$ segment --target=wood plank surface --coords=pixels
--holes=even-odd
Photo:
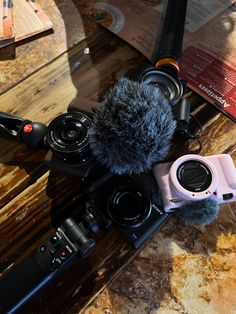
[[[7,103],[7,112],[26,118],[34,120],[40,117],[40,121],[48,124],[52,118],[61,113],[66,112],[68,104],[72,101],[77,94],[84,98],[88,97],[94,100],[99,100],[105,92],[126,70],[135,66],[139,61],[145,59],[133,49],[120,42],[118,38],[101,29],[99,33],[94,34],[87,41],[83,41],[71,50],[40,70],[24,80],[18,85],[1,95],[1,110],[5,112]],[[0,139],[0,147],[4,148],[1,152],[1,185],[5,188],[1,195],[2,207],[0,213],[0,235],[4,244],[1,249],[1,272],[7,271],[28,254],[33,251],[36,246],[52,232],[51,219],[51,212],[57,208],[63,207],[66,211],[68,201],[73,194],[76,199],[76,191],[80,187],[74,185],[74,180],[63,176],[53,181],[54,198],[48,194],[49,185],[48,180],[49,175],[43,163],[46,152],[35,152],[5,139]],[[58,312],[68,311],[73,304],[72,301],[77,303],[78,308],[86,304],[95,293],[119,271],[123,264],[133,256],[134,252],[114,231],[109,234],[102,235],[96,252],[89,259],[92,269],[87,269],[88,262],[78,261],[80,271],[74,266],[72,271],[68,270],[59,281],[44,290],[47,308],[41,296],[22,312],[31,311],[40,313],[50,311],[58,308]],[[83,298],[77,293],[78,281],[86,287],[91,285],[92,291],[87,288],[88,292]],[[48,297],[59,285],[61,289],[58,298]],[[104,268],[105,278],[97,279],[97,273]],[[90,54],[84,54],[84,49],[89,46]],[[111,242],[104,252],[104,243]],[[113,263],[113,258],[116,262],[110,270],[109,266]],[[76,298],[71,300],[70,296],[75,294]],[[69,291],[67,296],[64,292],[65,288]],[[74,283],[67,287],[69,280]],[[98,43],[102,43],[102,52]],[[36,310],[34,302],[38,302]],[[95,280],[94,287],[91,281]],[[112,68],[112,72],[106,70]],[[77,276],[78,280],[73,280]]]
[[[52,21],[53,26],[53,30],[38,35],[3,48],[0,51],[0,94],[16,84],[59,56],[90,35],[97,31],[97,24],[92,22],[86,17],[81,18],[81,16],[77,9],[77,1],[68,0],[64,1],[58,0],[47,0],[49,1],[37,0],[39,4]]]
[[[93,35],[89,41],[84,41],[69,52],[69,60],[66,53],[38,72],[32,75],[21,83],[1,96],[0,111],[5,111],[23,118],[41,122],[47,124],[55,117],[60,114],[66,112],[69,104],[77,95],[81,98],[88,98],[94,100],[99,100],[104,94],[108,87],[112,85],[126,69],[136,65],[138,59],[138,55],[136,51],[127,47],[115,37],[101,29],[101,33]],[[15,188],[20,185],[24,189],[30,178],[33,178],[34,174],[42,168],[46,151],[38,152],[33,151],[4,139],[0,139],[0,144],[3,148],[0,169],[1,176],[0,183],[4,188],[4,190],[0,197],[3,206],[4,204],[3,198],[8,201],[19,193],[19,189]],[[103,42],[105,47],[103,54],[96,42]],[[84,49],[89,45],[91,54],[84,54]],[[107,67],[113,68],[112,72],[107,72]]]
[[[233,262],[236,255],[235,244],[235,226],[236,206],[234,202],[230,206],[224,205],[216,222],[207,227],[187,226],[173,216],[161,230],[157,231],[150,241],[138,252],[134,251],[116,231],[102,232],[96,239],[97,247],[94,253],[84,260],[79,260],[46,287],[22,309],[21,313],[82,313],[86,314],[109,313],[204,313],[233,314],[236,267]],[[117,37],[92,22],[87,22],[85,29],[86,39],[80,38],[79,42],[67,47],[51,59],[44,59],[44,65],[38,70],[30,70],[34,48],[28,58],[26,75],[21,76],[22,72],[15,77],[13,71],[3,84],[3,93],[0,97],[0,110],[47,124],[56,116],[66,111],[69,104],[75,97],[79,101],[83,98],[100,101],[108,89],[126,72],[147,61],[144,57]],[[52,220],[54,215],[73,210],[79,214],[81,203],[79,198],[80,184],[79,178],[50,173],[44,164],[45,150],[37,152],[5,139],[0,139],[0,205],[0,274],[4,273],[13,267],[53,232]],[[193,113],[198,122],[191,122],[192,131],[199,131],[199,122],[203,128],[200,141],[173,140],[169,161],[187,153],[198,153],[202,155],[230,153],[236,163],[236,127],[234,123],[192,92]],[[69,7],[63,1],[59,3],[68,11],[65,15],[68,17]],[[194,296],[192,303],[189,296],[190,288]],[[219,298],[224,300],[221,306]],[[25,51],[18,51],[24,56]],[[15,61],[14,69],[19,64]],[[9,65],[4,66],[6,72]]]

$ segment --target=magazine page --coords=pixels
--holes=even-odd
[[[235,46],[236,42],[236,4],[234,0],[189,0],[186,19],[183,47],[183,54],[181,62],[181,78],[187,80],[188,86],[194,90],[236,122],[236,50]],[[168,0],[133,0],[129,1],[121,0],[113,0],[95,1],[81,0],[82,11],[87,15],[115,33],[132,45],[142,53],[153,63],[152,57],[154,49],[158,44],[161,29],[166,7]]]
[[[0,2],[0,18],[3,17],[2,22],[0,25],[0,48],[1,48],[13,43],[35,35],[39,33],[43,32],[52,28],[52,23],[47,15],[36,1],[21,0],[9,1],[3,0],[5,1]],[[8,35],[11,29],[11,34],[10,38],[7,38],[6,33],[8,30]]]
[[[12,6],[10,2],[5,0],[0,0],[0,43],[4,42],[6,43],[14,41],[13,22],[13,11]]]
[[[81,11],[116,34],[136,48],[150,60],[152,59],[152,54],[155,47],[159,40],[159,36],[161,31],[163,18],[163,12],[166,8],[163,5],[157,10],[151,5],[145,1],[135,0],[128,1],[124,0],[107,0],[103,1],[87,0],[80,0]]]
[[[236,45],[236,3],[225,8],[229,1],[218,1],[219,7],[216,6],[217,1],[208,1],[203,1],[202,7],[206,10],[202,14],[202,21],[199,17],[198,23],[189,23],[187,30],[187,38],[185,39],[181,66],[181,76],[187,81],[189,86],[198,93],[232,119],[236,122]],[[208,7],[205,6],[209,2],[209,12],[207,11]],[[189,6],[190,10],[193,8]]]
[[[13,2],[14,18],[15,28],[15,32],[16,42],[23,39],[34,35],[49,29],[52,28],[52,22],[36,1],[17,0]]]

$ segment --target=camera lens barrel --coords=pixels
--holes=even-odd
[[[187,190],[193,192],[201,192],[207,190],[211,184],[212,180],[212,175],[210,169],[204,164],[199,161],[195,160],[191,160],[184,162],[178,167],[177,172],[177,178],[181,186],[185,188]]]
[[[150,69],[143,74],[142,81],[146,83],[151,85],[158,86],[168,100],[173,101],[175,101],[179,99],[183,93],[183,87],[180,81],[175,77],[161,70],[159,70],[155,68],[151,69]]]
[[[72,113],[66,113],[59,116],[52,120],[47,129],[46,142],[52,152],[56,154],[65,160],[70,161],[78,163],[82,163],[89,159],[91,156],[89,145],[89,130],[91,126],[91,119],[86,115],[77,111]]]
[[[199,200],[207,198],[211,196],[215,192],[218,182],[218,174],[216,168],[212,162],[206,158],[198,155],[191,154],[185,155],[177,159],[172,165],[169,172],[170,176],[170,182],[174,191],[176,192],[178,196],[182,197],[187,200]]]
[[[123,186],[125,187],[120,187],[114,190],[110,197],[108,199],[108,207],[107,205],[108,212],[112,220],[117,224],[124,227],[137,227],[141,225],[149,216],[151,212],[151,201],[147,194],[138,187],[132,186]]]

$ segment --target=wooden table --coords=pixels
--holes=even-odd
[[[21,313],[125,313],[208,313],[231,314],[236,313],[236,226],[236,203],[222,205],[218,220],[208,226],[187,226],[173,216],[148,242],[139,252],[134,251],[115,230],[101,233],[97,238],[97,249],[88,257],[75,263],[46,287],[23,308]],[[99,101],[108,89],[127,71],[146,61],[142,55],[115,36],[79,13],[78,6],[79,1],[68,1],[50,0],[46,2],[41,0],[39,2],[51,18],[55,32],[18,44],[14,55],[11,47],[1,49],[0,76],[0,110],[33,120],[40,121],[47,124],[56,116],[66,111],[70,102],[76,97]],[[50,173],[43,162],[47,151],[34,151],[5,139],[0,139],[0,204],[0,274],[7,272],[29,254],[54,231],[52,224],[52,213],[79,207],[78,195],[80,184],[79,178]],[[236,163],[236,124],[192,92],[191,96],[196,108],[193,113],[202,125],[203,130],[200,142],[177,140],[171,152],[173,159],[186,153],[198,153],[202,155],[230,153]],[[197,130],[198,126],[193,124],[193,130]]]

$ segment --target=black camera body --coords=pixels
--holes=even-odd
[[[83,174],[85,182],[83,189],[88,196],[90,207],[97,211],[105,215],[106,219],[111,221],[114,227],[120,231],[127,241],[136,249],[141,247],[151,234],[163,224],[169,217],[161,207],[160,197],[156,192],[157,186],[151,174],[147,174],[138,176],[118,175],[112,173],[100,165],[92,158],[89,159],[89,152],[91,158],[91,153],[88,148],[87,153],[88,159],[76,164],[70,163],[70,159],[63,160],[59,159],[52,154],[50,168],[61,172],[64,168],[64,173],[70,174],[71,169],[75,175],[75,168],[80,169],[77,173]],[[101,104],[86,100],[79,100],[75,99],[68,107],[69,114],[74,115],[81,115],[83,122],[85,115],[91,122],[93,114],[93,110],[100,106]],[[51,129],[52,121],[49,126],[50,131]],[[78,153],[76,155],[78,160]]]
[[[161,208],[161,201],[156,197],[154,197],[150,191],[154,191],[158,188],[151,174],[138,176],[116,175],[111,172],[99,164],[91,154],[89,142],[89,133],[93,117],[93,110],[101,105],[95,102],[76,98],[69,106],[67,113],[59,115],[51,121],[47,127],[41,123],[37,122],[33,122],[9,115],[4,113],[0,114],[0,134],[13,138],[17,141],[35,149],[44,148],[50,149],[45,159],[45,161],[50,170],[67,175],[72,175],[83,179],[82,190],[87,196],[90,209],[93,209],[93,214],[90,213],[86,216],[93,215],[93,226],[96,225],[100,228],[105,228],[109,223],[119,230],[126,239],[134,248],[138,249],[153,232],[165,222],[168,216]],[[104,220],[97,219],[96,211],[104,216]],[[85,223],[89,221],[85,219]]]
[[[17,311],[34,295],[45,285],[56,276],[72,264],[77,258],[86,257],[95,249],[96,245],[95,241],[87,236],[89,230],[85,228],[83,224],[76,221],[72,218],[68,218],[57,228],[53,234],[42,243],[28,256],[16,265],[15,267],[0,278],[0,288],[1,292],[0,309],[0,313],[14,313]]]
[[[92,111],[101,105],[92,101],[75,99],[69,106],[67,113],[56,118],[49,124],[47,132],[46,141],[52,151],[46,156],[46,161],[50,169],[68,175],[75,175],[81,177],[84,181],[83,190],[88,197],[87,208],[93,211],[93,214],[89,213],[87,217],[91,214],[96,221],[96,211],[105,216],[103,222],[98,221],[96,225],[100,228],[103,228],[110,224],[120,231],[127,241],[136,249],[141,247],[151,234],[167,220],[168,216],[161,208],[161,203],[159,198],[152,195],[157,187],[155,182],[150,174],[138,176],[118,175],[112,173],[103,167],[93,158],[89,148],[89,127],[91,126],[93,115]]]
[[[129,244],[131,244],[135,249],[139,249],[152,234],[165,223],[169,216],[161,207],[161,203],[159,195],[156,191],[156,186],[155,182],[150,174],[140,175],[142,176],[114,175],[111,176],[107,173],[92,184],[84,187],[84,191],[88,195],[90,207],[92,207],[95,211],[103,214],[108,219],[110,219],[115,228],[119,231]]]
[[[90,168],[93,158],[89,146],[89,131],[92,121],[92,113],[86,113],[79,110],[72,110],[74,111],[62,114],[53,119],[47,126],[40,122],[34,122],[17,117],[8,113],[0,112],[0,136],[10,139],[34,149],[48,149],[49,152],[45,160],[51,170],[69,175],[77,176],[82,178],[85,177]]]
[[[67,267],[72,264],[75,259],[88,256],[95,249],[96,245],[94,238],[100,231],[114,227],[121,233],[128,243],[132,245],[135,249],[139,249],[152,234],[170,217],[160,206],[160,200],[157,190],[157,185],[151,174],[146,174],[138,176],[116,175],[103,167],[93,158],[89,146],[89,129],[93,119],[92,108],[100,105],[97,103],[80,100],[76,100],[68,108],[69,112],[61,115],[52,120],[48,127],[40,123],[22,119],[0,112],[0,135],[13,139],[35,149],[47,148],[49,151],[45,160],[51,170],[68,175],[73,175],[83,179],[82,191],[84,202],[81,206],[82,210],[80,221],[76,221],[71,217],[60,223],[54,234],[44,241],[36,250],[0,279],[0,288],[4,293],[5,297],[0,305],[0,310],[8,311],[13,314],[48,282]],[[26,271],[28,275],[26,280],[25,275]],[[15,284],[16,280],[20,284]]]

